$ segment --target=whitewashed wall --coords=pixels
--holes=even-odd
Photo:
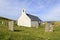
[[[31,20],[26,14],[22,14],[20,18],[19,18],[17,23],[19,27],[20,26],[24,26],[31,27]]]
[[[39,26],[38,21],[31,21],[31,26],[34,27],[38,27]]]

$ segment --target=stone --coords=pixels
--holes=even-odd
[[[14,29],[14,22],[13,21],[9,21],[9,30],[13,31]]]
[[[45,28],[45,32],[53,32],[53,28],[54,26],[52,22],[46,22]]]

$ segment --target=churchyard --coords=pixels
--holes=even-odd
[[[0,40],[60,40],[60,24],[59,26],[60,23],[59,22],[55,22],[54,31],[55,32],[45,32],[45,24],[41,26],[38,28],[34,28],[30,27],[32,28],[27,27],[19,26],[16,25],[16,22],[14,22],[14,28],[13,29],[14,31],[9,30],[9,26],[1,25],[4,23],[0,24]]]

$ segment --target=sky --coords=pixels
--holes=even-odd
[[[45,21],[60,21],[60,0],[0,0],[0,16],[12,19],[16,20],[20,17],[22,13],[22,9],[25,8],[27,13],[30,14],[37,16],[42,20]]]

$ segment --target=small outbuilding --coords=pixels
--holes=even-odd
[[[32,27],[39,27],[40,26],[42,21],[40,20],[42,19],[40,19],[36,16],[29,14],[27,14],[25,9],[23,9],[22,12],[21,18],[20,16],[17,21],[17,25],[20,26]]]

